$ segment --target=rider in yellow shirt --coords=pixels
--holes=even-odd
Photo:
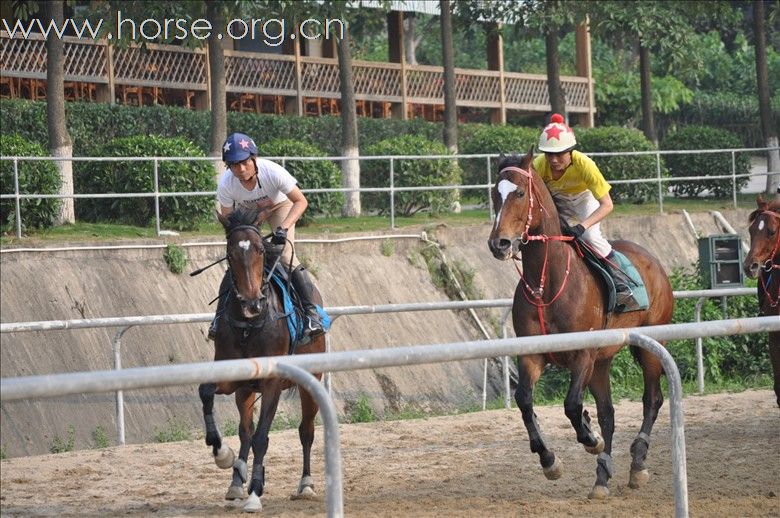
[[[560,114],[553,114],[549,123],[541,133],[538,147],[544,154],[537,156],[533,163],[534,168],[544,181],[552,196],[561,217],[571,225],[571,232],[577,237],[583,240],[600,255],[608,260],[607,264],[616,286],[617,296],[617,305],[630,306],[634,303],[631,287],[632,282],[623,271],[614,267],[612,246],[601,234],[600,223],[613,209],[613,203],[609,192],[611,188],[593,160],[584,154],[573,149],[577,145],[575,136]]]

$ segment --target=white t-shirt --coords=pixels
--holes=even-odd
[[[255,162],[257,166],[257,183],[253,190],[248,190],[242,186],[240,180],[228,169],[223,173],[217,188],[217,200],[223,207],[234,208],[242,207],[255,208],[258,201],[264,199],[270,199],[276,204],[287,200],[287,195],[297,184],[296,179],[283,167],[271,161],[256,157]]]

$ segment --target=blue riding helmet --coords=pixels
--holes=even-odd
[[[245,134],[241,133],[233,133],[227,137],[222,148],[222,160],[229,165],[235,163],[241,162],[252,156],[257,156],[258,150],[252,138]]]

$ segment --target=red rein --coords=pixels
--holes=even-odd
[[[771,278],[772,270],[778,270],[777,274],[780,275],[780,263],[776,264],[775,265],[774,260],[780,248],[780,232],[779,232],[776,239],[774,247],[767,260],[762,268],[769,273],[768,279]],[[777,307],[780,302],[780,283],[778,283],[778,289],[774,299],[769,292],[769,283],[765,283],[763,277],[759,274],[759,281],[769,303],[770,307]],[[761,213],[773,217],[780,218],[780,214],[769,210],[765,210]]]
[[[545,253],[541,276],[536,290],[531,287],[517,264],[517,257],[513,254],[514,265],[525,288],[523,292],[528,302],[537,307],[541,330],[541,334],[547,334],[546,329],[543,309],[553,303],[562,293],[567,283],[570,271],[571,251],[567,246],[567,262],[564,279],[558,291],[548,303],[543,301],[544,288],[547,275],[549,241],[572,241],[574,237],[561,235],[549,236],[545,234],[529,235],[534,204],[534,185],[531,172],[520,168],[511,166],[501,170],[501,172],[508,171],[518,172],[528,179],[529,206],[525,229],[521,235],[521,243],[526,244],[531,241],[542,241],[545,245]]]

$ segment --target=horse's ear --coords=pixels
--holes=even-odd
[[[764,200],[762,195],[758,194],[756,201],[759,210],[766,210],[768,203],[768,202]]]
[[[533,162],[534,154],[534,147],[535,146],[531,145],[523,160],[524,163],[527,163],[529,168]]]

